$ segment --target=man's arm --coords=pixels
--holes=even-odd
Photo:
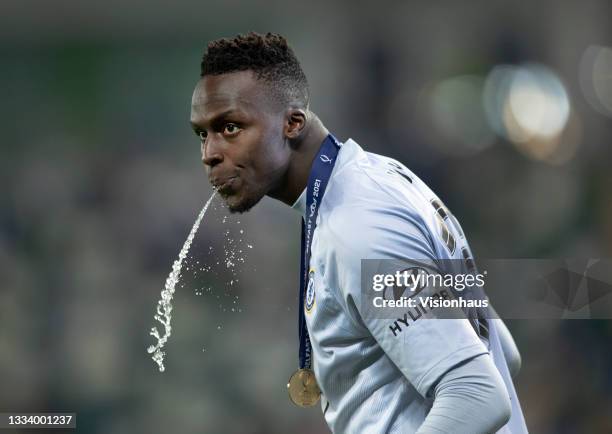
[[[496,329],[498,333],[501,345],[511,377],[515,378],[520,370],[522,362],[520,354],[515,342],[509,330],[501,319],[491,319],[490,321],[495,322]]]
[[[416,434],[467,434],[494,433],[508,422],[511,412],[511,405],[507,390],[501,377],[489,355],[483,354],[467,361],[453,368],[443,375],[433,389],[434,397],[434,403],[425,420]]]
[[[381,318],[362,304],[361,275],[352,271],[359,269],[361,259],[387,259],[392,261],[381,262],[379,272],[385,274],[392,273],[404,265],[396,264],[394,260],[404,261],[408,258],[417,258],[420,263],[428,267],[431,274],[441,274],[436,268],[436,256],[426,234],[414,215],[398,212],[377,213],[375,226],[363,228],[351,216],[342,215],[342,224],[329,224],[332,229],[326,235],[336,248],[334,254],[337,270],[337,285],[346,304],[348,313],[357,326],[363,325],[376,340],[386,354],[418,392],[425,397],[434,395],[434,404],[423,425],[421,433],[488,433],[506,424],[509,419],[511,408],[507,389],[487,350],[467,319],[435,319],[434,312],[424,314],[413,319],[409,317],[399,320]],[[420,290],[419,295],[427,295],[436,289],[427,287]],[[358,238],[346,234],[364,234]]]

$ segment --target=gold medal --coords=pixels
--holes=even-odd
[[[289,395],[292,402],[301,407],[308,407],[316,404],[320,397],[321,393],[316,380],[314,373],[311,369],[299,369],[291,376],[287,385]]]

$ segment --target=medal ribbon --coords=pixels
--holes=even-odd
[[[333,135],[329,134],[323,142],[313,162],[308,181],[307,187],[306,208],[305,215],[302,221],[301,240],[301,248],[299,308],[299,318],[298,323],[300,345],[299,346],[299,369],[310,369],[312,365],[312,349],[305,318],[304,307],[305,293],[308,283],[312,239],[320,206],[341,145]]]

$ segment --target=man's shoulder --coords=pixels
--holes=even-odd
[[[399,162],[388,157],[364,151],[357,143],[350,139],[344,143],[338,162],[339,166],[333,173],[321,206],[322,222],[329,230],[341,235],[355,235],[355,230],[359,232],[392,228],[382,223],[393,225],[394,221],[403,221],[419,225],[423,223],[424,213],[429,210],[428,195],[430,191],[412,172]]]
[[[422,181],[400,162],[384,156],[366,152],[356,143],[350,139],[344,144],[321,205],[319,228],[319,237],[326,252],[349,259],[354,258],[433,257],[435,249],[435,236],[437,228],[433,203],[436,196]]]
[[[339,206],[333,209],[321,226],[321,235],[326,241],[327,248],[341,255],[349,257],[357,257],[361,259],[374,258],[413,257],[430,257],[433,250],[433,241],[431,232],[424,218],[417,211],[399,207],[382,209],[359,203],[355,206]]]
[[[352,206],[359,204],[364,207],[372,205],[377,208],[394,207],[399,204],[406,208],[417,208],[427,204],[427,200],[435,195],[415,174],[402,163],[392,158],[374,153],[365,151],[353,139],[348,139],[343,145],[338,158],[337,166],[332,175],[328,189],[331,202],[342,205],[348,203]]]

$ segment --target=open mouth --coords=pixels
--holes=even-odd
[[[227,195],[233,192],[232,186],[234,181],[237,177],[233,176],[219,182],[220,181],[217,181],[213,182],[213,185],[216,189],[221,195]]]

